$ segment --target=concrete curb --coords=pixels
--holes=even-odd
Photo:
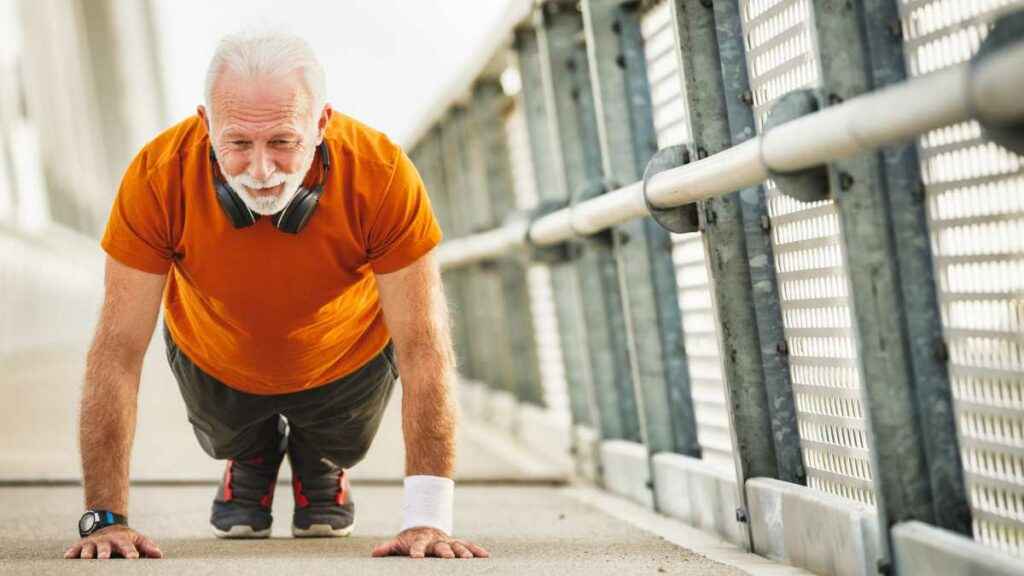
[[[603,468],[604,487],[611,492],[629,499],[650,509],[654,508],[654,498],[650,472],[649,455],[646,446],[638,443],[619,440],[603,441],[600,446],[600,455]]]
[[[555,415],[539,407],[521,403],[509,392],[492,389],[477,381],[461,379],[459,383],[458,395],[461,411],[468,424],[478,428],[485,427],[493,432],[503,434],[514,439],[519,448],[529,453],[536,459],[544,462],[546,467],[556,476],[573,477],[572,445],[573,431],[568,422],[560,422]]]
[[[758,554],[819,573],[840,576],[867,576],[875,574],[878,555],[878,536],[877,517],[870,507],[834,495],[773,479],[755,478],[747,481],[746,488],[754,551]],[[911,575],[919,572],[904,572]]]
[[[659,453],[653,456],[655,496],[659,510],[690,525],[715,534],[734,544],[743,547],[747,546],[746,528],[736,518],[736,511],[739,506],[737,485],[733,474],[729,471],[695,458],[672,453]]]
[[[1024,576],[1024,560],[1012,557],[961,535],[919,522],[899,523],[893,530],[893,542],[896,565],[900,574],[941,574],[951,576]]]

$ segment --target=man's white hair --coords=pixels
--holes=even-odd
[[[310,97],[311,114],[316,118],[325,101],[325,75],[324,70],[308,43],[298,36],[280,31],[258,30],[247,30],[226,36],[220,40],[208,68],[205,87],[205,100],[208,115],[212,117],[213,91],[217,81],[224,72],[229,71],[249,78],[286,75],[296,70],[300,70]]]

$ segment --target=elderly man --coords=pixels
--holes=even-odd
[[[295,509],[291,527],[293,536],[345,536],[352,532],[355,511],[346,470],[365,457],[400,369],[402,376],[402,415],[406,454],[402,532],[373,549],[373,556],[487,557],[484,548],[452,538],[454,436],[453,361],[446,307],[437,265],[429,252],[442,238],[423,184],[407,156],[382,134],[334,111],[324,100],[324,72],[306,43],[294,36],[262,33],[231,36],[220,42],[208,70],[205,106],[146,145],[127,168],[101,243],[107,255],[105,300],[87,362],[80,426],[86,509],[79,526],[82,539],[65,552],[68,558],[161,557],[157,544],[127,526],[128,477],[142,361],[163,299],[167,353],[200,446],[211,456],[228,462],[212,506],[211,525],[220,538],[268,538],[275,484],[282,459],[290,459]]]

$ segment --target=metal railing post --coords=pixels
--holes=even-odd
[[[650,452],[678,452],[694,456],[700,455],[684,346],[670,235],[648,217],[616,227],[614,250],[619,276],[619,288],[625,301],[624,308],[633,381],[641,402],[646,444]],[[656,149],[656,145],[638,8],[620,0],[585,0],[582,4],[590,74],[596,113],[595,118],[605,181],[622,183],[634,181],[641,177],[647,162]]]
[[[560,153],[562,177],[572,205],[581,198],[603,193],[603,178],[585,45],[578,40],[584,24],[574,1],[550,0],[542,4],[536,15],[542,74],[551,130]],[[617,266],[613,250],[614,237],[609,233],[581,239],[581,255],[575,263],[578,282],[592,375],[601,417],[601,438],[642,442],[642,431],[628,353],[627,326],[623,311]]]
[[[462,124],[466,112],[458,106],[451,110],[443,122],[440,130],[439,149],[444,184],[443,205],[446,216],[444,223],[447,227],[444,231],[449,238],[457,238],[471,233],[464,216],[454,209],[465,201],[467,188],[465,183],[466,173]],[[474,337],[476,323],[472,303],[471,269],[446,271],[446,283],[452,294],[454,327],[461,349],[456,351],[462,374],[474,379],[480,379],[482,375],[480,352],[483,343],[478,343]]]
[[[545,95],[538,35],[533,27],[524,27],[516,30],[515,43],[522,86],[522,99],[535,181],[541,203],[559,204],[567,200],[560,163],[556,158],[559,153],[548,119],[551,114]],[[576,286],[576,273],[572,265],[567,263],[552,263],[549,267],[569,395],[571,414],[574,424],[592,428],[596,432],[600,430],[600,413],[598,409],[587,349],[587,336],[581,320],[582,314]]]
[[[498,359],[504,379],[504,387],[515,394],[520,401],[544,405],[533,321],[526,278],[526,263],[518,258],[508,257],[496,262],[494,272],[502,297],[499,328],[502,347]],[[482,180],[477,182],[488,196],[490,203],[486,221],[493,225],[502,223],[515,209],[515,203],[510,158],[503,121],[505,107],[510,103],[496,80],[486,80],[478,83],[473,90],[473,108],[474,126],[477,136],[476,144],[483,161]]]
[[[917,520],[965,531],[970,515],[961,478],[950,480],[960,472],[951,395],[947,379],[927,356],[927,347],[941,334],[932,275],[927,241],[924,210],[900,197],[914,194],[920,185],[912,182],[905,152],[893,151],[881,159],[874,153],[832,162],[830,176],[841,220],[857,336],[858,359],[869,426],[874,479],[882,544],[880,571],[891,571],[891,527],[901,521]],[[814,18],[821,58],[823,99],[830,103],[841,102],[873,89],[877,82],[891,82],[894,47],[874,30],[868,39],[864,25],[896,16],[895,8],[876,2],[862,12],[858,4],[837,0],[814,0]]]
[[[715,279],[715,292],[722,325],[723,354],[730,393],[741,487],[747,478],[759,476],[775,478],[799,484],[806,482],[776,279],[767,210],[762,186],[755,186],[707,202],[705,233]],[[693,72],[687,75],[687,89],[694,112],[694,136],[705,150],[697,155],[713,154],[754,137],[756,130],[752,109],[742,101],[749,88],[740,15],[736,2],[717,2],[711,9],[698,0],[678,0],[677,8],[686,14],[686,27],[679,29],[688,69]],[[767,423],[770,436],[761,440]],[[770,442],[770,452],[761,444]]]
[[[503,292],[497,262],[487,260],[468,268],[473,297],[470,313],[474,323],[470,330],[477,345],[479,379],[492,388],[513,392],[511,384],[514,367],[510,356],[505,314],[505,296]],[[484,142],[491,138],[488,114],[492,111],[482,108],[480,101],[473,99],[467,102],[465,115],[462,122],[463,152],[465,163],[465,195],[461,203],[466,220],[466,228],[474,233],[495,228],[501,223],[493,217],[491,188],[501,184],[490,179],[488,173],[490,160],[484,148]]]
[[[970,536],[972,520],[962,466],[941,316],[927,221],[926,202],[916,147],[914,142],[880,149],[882,179],[879,184],[885,188],[900,282],[915,396],[926,457],[935,525]],[[869,68],[875,89],[906,80],[902,35],[894,33],[900,27],[898,0],[865,0],[860,4],[869,58]]]

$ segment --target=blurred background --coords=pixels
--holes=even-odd
[[[326,68],[329,100],[335,109],[357,118],[405,144],[435,110],[447,106],[451,91],[470,82],[531,5],[528,0],[413,2],[398,0],[328,2],[101,0],[0,0],[0,319],[0,481],[73,481],[78,478],[77,409],[86,351],[101,303],[104,255],[97,245],[124,169],[141,146],[169,126],[192,114],[202,101],[207,64],[221,35],[247,27],[268,27],[298,33],[309,41]],[[146,362],[132,472],[135,479],[217,479],[224,464],[205,458],[194,442],[174,380],[167,369],[161,338],[155,338]],[[373,477],[402,478],[399,430],[385,426],[383,444],[395,446],[383,461],[365,466]],[[509,468],[485,458],[474,468],[484,474],[509,474]]]
[[[101,231],[121,173],[138,148],[165,128],[191,114],[202,100],[205,69],[220,36],[245,27],[269,27],[297,33],[308,40],[326,67],[329,100],[337,110],[357,118],[405,144],[431,107],[444,100],[446,91],[477,74],[481,58],[489,57],[514,18],[521,18],[529,2],[509,0],[424,2],[390,0],[334,2],[298,1],[285,4],[270,1],[48,0],[37,1],[1,0],[0,11],[0,221],[32,229],[52,220],[93,237]]]

